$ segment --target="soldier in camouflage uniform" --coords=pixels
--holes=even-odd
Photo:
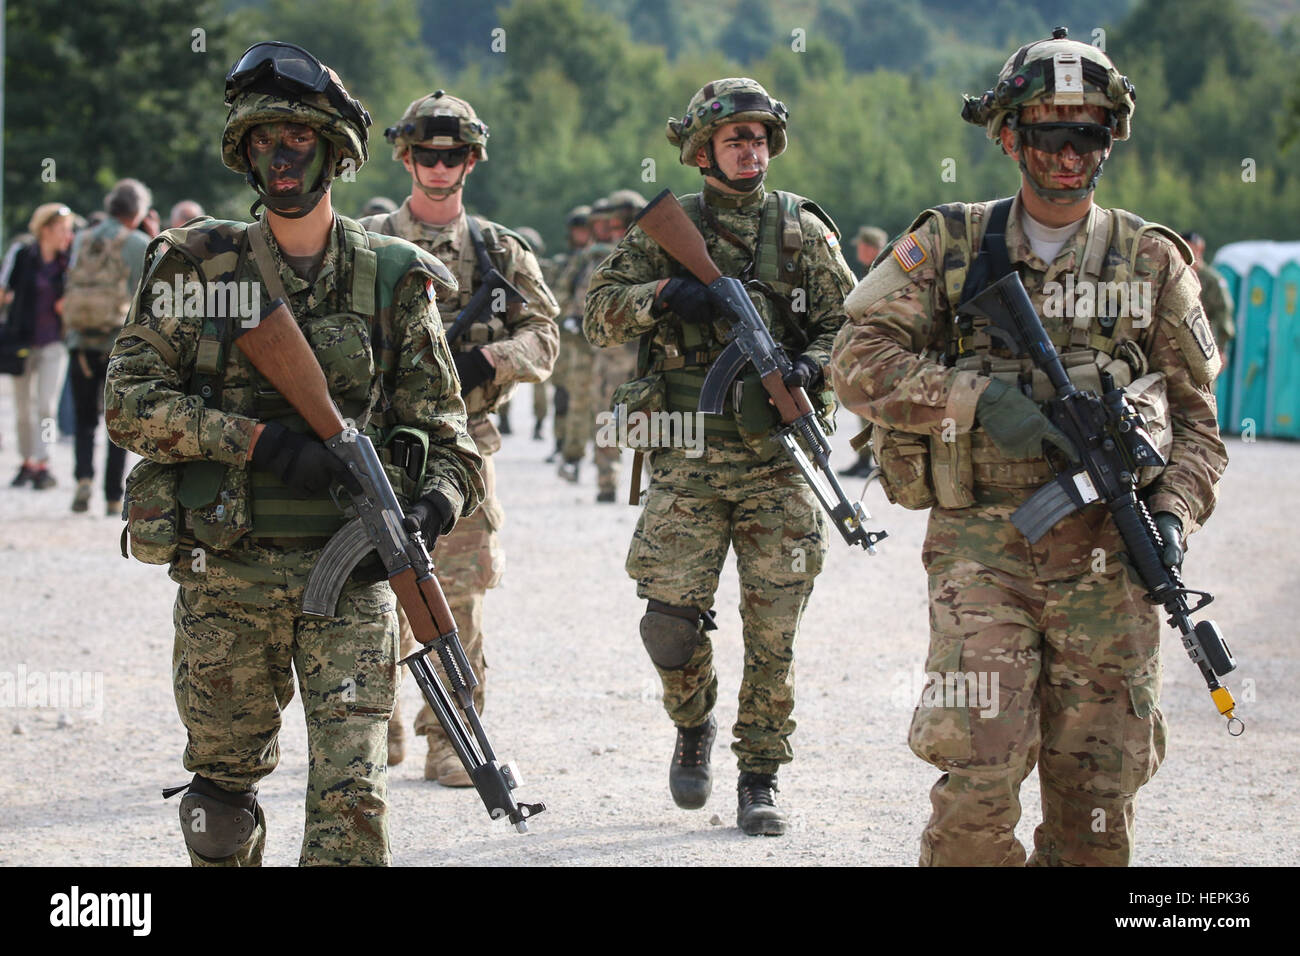
[[[1205,260],[1206,241],[1198,232],[1181,234],[1195,257],[1195,267],[1201,287],[1201,305],[1213,331],[1217,347],[1226,362],[1229,347],[1235,336],[1234,304],[1226,281],[1220,273]]]
[[[480,681],[475,693],[477,707],[482,711],[486,678],[483,650],[483,604],[486,591],[497,586],[505,566],[498,533],[505,516],[496,495],[492,455],[500,448],[501,438],[488,415],[507,399],[518,382],[542,382],[550,375],[558,351],[557,308],[528,244],[505,227],[464,212],[462,186],[478,162],[485,161],[488,130],[467,102],[440,90],[412,102],[397,124],[385,131],[395,160],[402,162],[412,178],[412,191],[395,213],[362,221],[366,228],[385,235],[401,236],[440,259],[458,279],[459,295],[438,303],[444,325],[450,325],[482,282],[476,245],[480,242],[490,262],[528,301],[523,305],[514,302],[505,312],[489,309],[451,346],[466,405],[469,430],[483,459],[486,496],[480,509],[438,542],[433,558],[468,657]],[[424,777],[447,786],[470,786],[471,781],[427,704],[415,719],[415,733],[430,738]],[[390,729],[392,763],[402,759],[401,715],[395,714]],[[409,626],[402,615],[403,654],[417,649]]]
[[[1054,472],[1048,456],[1074,453],[1038,405],[1051,391],[1030,362],[991,341],[984,322],[957,316],[957,306],[1000,275],[992,265],[1001,247],[1019,273],[1076,386],[1099,392],[1103,372],[1128,391],[1170,464],[1148,476],[1142,493],[1168,543],[1162,556],[1171,567],[1182,561],[1182,539],[1210,515],[1227,455],[1218,434],[1212,385],[1222,363],[1202,311],[1189,250],[1176,234],[1122,210],[1095,206],[1092,194],[1113,140],[1129,137],[1134,89],[1103,53],[1056,30],[1052,39],[1028,44],[1007,60],[994,91],[968,101],[962,117],[982,126],[1020,166],[1022,183],[1014,202],[945,205],[923,212],[846,300],[849,321],[835,342],[831,376],[843,402],[878,425],[873,438],[891,501],[931,512],[922,557],[929,576],[931,632],[925,691],[908,736],[912,751],[944,772],[930,793],[933,811],[922,838],[922,865],[1022,865],[1027,855],[1015,836],[1021,783],[1038,764],[1044,810],[1030,864],[1125,865],[1131,856],[1136,794],[1165,756],[1166,724],[1158,706],[1160,619],[1127,565],[1122,539],[1101,502],[1067,516],[1033,545],[1007,519]],[[1077,278],[1076,290],[1132,281],[1150,290],[1147,307],[1061,308],[1066,277]]]
[[[571,432],[568,447],[573,455],[575,478],[577,460],[583,456],[587,435],[596,436],[598,415],[609,411],[614,391],[617,387],[634,378],[638,351],[636,340],[631,340],[618,347],[591,350],[591,387],[571,397],[570,415],[590,421],[589,429]],[[596,240],[578,257],[571,283],[572,297],[570,308],[575,315],[582,314],[590,280],[595,269],[613,250],[615,245],[623,236],[636,213],[645,206],[645,198],[633,190],[623,189],[614,192],[600,203],[602,214],[591,219]],[[616,499],[621,453],[616,443],[595,440],[593,455],[597,469],[597,503],[613,503]]]
[[[404,241],[369,235],[331,209],[330,180],[365,161],[368,114],[309,53],[287,44],[261,44],[249,48],[229,76],[222,160],[247,178],[267,212],[254,224],[203,220],[162,233],[148,249],[145,278],[109,360],[106,423],[113,441],[145,457],[127,480],[128,531],[134,555],[151,563],[167,563],[180,587],[175,607],[174,683],[177,706],[189,736],[183,764],[195,774],[181,803],[181,824],[193,865],[259,865],[265,848],[266,819],[257,802],[257,784],[277,766],[281,711],[294,694],[294,671],[305,708],[309,763],[302,864],[387,864],[390,860],[386,801],[385,734],[396,691],[398,636],[394,597],[377,558],[364,560],[343,587],[335,619],[306,618],[298,612],[308,574],[320,559],[322,545],[347,519],[336,502],[347,470],[232,343],[236,329],[277,296],[285,298],[318,358],[336,405],[381,448],[398,427],[427,440],[427,466],[405,480],[391,443],[381,454],[396,488],[426,532],[435,537],[477,506],[485,490],[433,297],[455,293],[455,279],[440,263]],[[320,71],[323,91],[304,89],[300,78],[307,67]],[[228,283],[237,296],[214,302],[212,288]]]
[[[569,354],[566,370],[566,385],[568,399],[558,475],[573,484],[578,482],[580,463],[585,456],[587,445],[595,436],[595,415],[591,397],[595,389],[595,350],[582,333],[585,290],[592,268],[613,250],[609,238],[609,223],[612,212],[607,197],[601,197],[592,204],[588,218],[592,241],[571,258],[559,280],[565,305],[560,327],[565,334],[564,345]]]
[[[590,222],[591,207],[586,204],[572,208],[566,217],[566,229],[568,236],[568,251],[555,256],[554,275],[556,281],[548,283],[554,292],[560,312],[560,335],[561,347],[552,381],[555,387],[555,411],[553,425],[556,446],[546,460],[549,464],[562,457],[570,398],[569,384],[571,367],[578,349],[590,349],[581,331],[581,313],[575,314],[569,305],[572,291],[574,265],[580,254],[592,241]]]
[[[516,231],[528,244],[538,261],[544,283],[553,290],[554,284],[558,276],[556,257],[545,257],[545,243],[537,230],[530,227],[520,227]],[[542,440],[542,431],[549,408],[547,393],[548,383],[544,381],[532,384],[534,421],[533,440]],[[506,406],[503,406],[502,413],[503,419],[506,414]]]
[[[776,770],[792,759],[793,647],[800,620],[828,548],[826,523],[810,489],[769,436],[777,419],[755,374],[744,373],[738,408],[731,388],[726,414],[705,417],[703,447],[661,447],[650,451],[650,489],[625,566],[648,605],[640,627],[643,643],[663,683],[665,709],[679,731],[669,776],[670,791],[678,807],[702,808],[711,790],[710,752],[716,731],[717,680],[712,659],[713,599],[728,548],[734,547],[740,579],[745,660],[732,748],[739,762],[737,823],[745,834],[783,834],[786,814],[775,805]],[[728,78],[708,84],[693,96],[682,119],[669,119],[667,133],[683,164],[697,166],[704,177],[703,192],[682,200],[723,274],[748,280],[756,308],[794,361],[786,382],[805,387],[825,420],[834,412],[833,396],[821,385],[833,338],[844,321],[843,302],[853,279],[840,251],[837,228],[815,204],[798,196],[763,189],[768,160],[785,150],[787,109],[750,78]],[[695,413],[705,372],[723,345],[707,289],[686,273],[635,225],[593,276],[586,302],[584,333],[602,348],[639,338],[645,345],[638,379],[620,389],[615,399],[633,412]]]

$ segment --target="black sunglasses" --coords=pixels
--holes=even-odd
[[[411,146],[414,161],[419,165],[432,168],[436,166],[440,161],[449,169],[458,167],[465,162],[472,147],[468,145],[450,148],[433,148],[418,146]]]
[[[227,74],[225,86],[226,103],[231,104],[235,95],[264,82],[267,77],[273,78],[276,85],[303,92],[324,93],[333,104],[362,130],[371,125],[371,117],[361,104],[343,91],[320,61],[306,50],[293,44],[277,41],[267,41],[250,46]]]
[[[1035,124],[1024,124],[1016,126],[1024,145],[1043,152],[1054,154],[1061,152],[1067,145],[1072,146],[1076,153],[1082,154],[1109,148],[1114,140],[1111,127],[1093,123],[1050,122]]]

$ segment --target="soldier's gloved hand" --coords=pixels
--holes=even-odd
[[[1036,403],[1018,390],[997,379],[993,379],[978,400],[975,416],[989,437],[1004,455],[1017,459],[1037,458],[1043,454],[1043,443],[1047,442],[1057,447],[1075,463],[1080,461],[1079,455],[1066,435],[1053,425]]]
[[[455,516],[450,502],[442,493],[435,490],[417,501],[405,517],[404,526],[409,533],[421,532],[425,539],[426,547],[431,549],[437,537],[449,528]]]
[[[823,371],[820,365],[814,360],[804,355],[800,355],[792,361],[792,367],[783,377],[783,382],[788,388],[799,387],[809,392],[816,386],[820,384],[823,378]]]
[[[482,348],[476,348],[469,351],[453,353],[453,359],[461,384],[461,395],[466,395],[475,388],[484,383],[492,380],[495,374],[495,370],[484,354]]]
[[[676,277],[668,280],[655,300],[654,310],[659,314],[670,310],[685,324],[703,324],[711,322],[715,316],[707,286],[693,277]]]
[[[1182,539],[1182,524],[1180,519],[1175,515],[1169,512],[1158,512],[1153,515],[1153,520],[1164,542],[1164,546],[1161,552],[1161,558],[1166,567],[1172,570],[1179,570],[1185,556]]]
[[[299,497],[313,497],[323,494],[335,480],[342,482],[349,491],[359,494],[363,489],[341,459],[332,452],[318,438],[292,431],[277,423],[266,423],[254,446],[251,460],[254,466],[273,474]]]

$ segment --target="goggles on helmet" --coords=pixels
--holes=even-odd
[[[473,147],[468,145],[450,148],[435,148],[420,146],[411,146],[411,152],[413,161],[421,166],[432,168],[440,162],[448,169],[456,168],[464,164]]]
[[[1015,128],[1023,145],[1050,154],[1060,153],[1067,145],[1072,146],[1075,152],[1081,155],[1089,152],[1105,150],[1113,144],[1113,132],[1109,126],[1092,123],[1048,122],[1033,124],[1017,124]]]
[[[327,68],[309,52],[293,44],[277,41],[266,41],[252,45],[238,60],[226,77],[225,92],[226,104],[231,105],[238,94],[251,90],[271,92],[282,89],[307,93],[323,93],[344,117],[363,131],[371,125],[371,117],[362,105],[343,91]]]
[[[386,128],[384,135],[389,143],[396,144],[398,138],[403,137],[413,142],[426,142],[442,135],[458,142],[461,138],[461,118],[454,116],[441,115],[437,116],[420,116],[411,121]],[[473,132],[486,134],[486,126],[479,121],[467,121]]]

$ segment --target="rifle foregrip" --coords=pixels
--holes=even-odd
[[[1110,504],[1112,517],[1122,537],[1130,559],[1153,599],[1162,600],[1165,595],[1175,590],[1176,586],[1157,549],[1145,511],[1145,506],[1137,502],[1131,494]]]

